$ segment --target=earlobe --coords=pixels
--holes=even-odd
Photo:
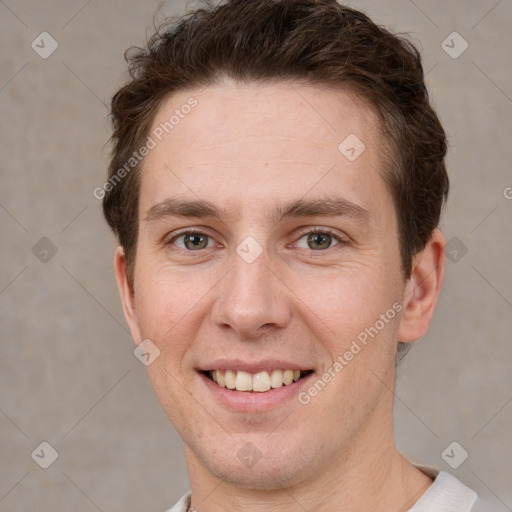
[[[443,282],[445,257],[445,239],[440,230],[435,229],[429,241],[423,250],[414,256],[411,275],[407,282],[404,292],[403,309],[398,335],[398,340],[402,342],[412,342],[418,340],[426,334],[431,321]]]
[[[119,246],[116,249],[114,259],[114,265],[115,275],[121,299],[124,315],[132,336],[136,344],[140,343],[142,339],[135,308],[135,298],[127,276],[127,264],[123,247]]]

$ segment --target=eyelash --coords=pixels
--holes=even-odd
[[[299,240],[308,235],[313,234],[325,234],[330,236],[337,241],[339,245],[347,245],[348,241],[333,231],[323,228],[317,228],[315,227],[301,233],[298,239]],[[211,239],[214,238],[203,231],[196,229],[188,229],[175,234],[172,238],[167,241],[165,245],[172,245],[176,240],[182,236],[187,235],[205,235]],[[196,252],[200,252],[205,249],[194,251],[185,249],[177,248],[178,250],[185,251],[191,253]],[[334,248],[336,246],[332,246],[327,249],[315,251],[311,250],[313,252],[325,252],[329,250]]]

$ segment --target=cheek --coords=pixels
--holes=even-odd
[[[395,292],[380,272],[376,272],[372,269],[360,269],[353,271],[347,271],[341,268],[338,276],[332,276],[321,283],[317,281],[309,286],[304,283],[298,290],[297,295],[318,321],[331,328],[333,333],[353,333],[353,329],[362,328],[374,323],[382,313],[392,306]],[[314,289],[314,294],[310,291]]]
[[[178,272],[172,272],[165,268],[165,265],[155,262],[154,265],[148,257],[144,263],[140,257],[140,262],[135,274],[135,305],[139,321],[148,335],[152,333],[161,335],[173,327],[179,319],[183,317],[192,309],[200,297],[200,292],[192,279],[188,279]]]
[[[370,269],[362,269],[349,273],[340,269],[339,277],[320,283],[316,282],[315,293],[311,293],[311,287],[304,283],[296,295],[302,299],[296,303],[299,316],[307,323],[310,330],[324,347],[328,356],[325,360],[325,371],[341,358],[343,368],[341,372],[334,372],[337,376],[343,373],[344,377],[336,379],[335,387],[348,385],[344,378],[356,383],[361,368],[372,368],[378,375],[393,363],[393,354],[399,317],[397,310],[401,305],[396,299],[398,292],[383,272]]]
[[[136,280],[135,307],[138,322],[143,339],[149,339],[157,345],[163,356],[169,350],[168,343],[165,342],[166,339],[173,339],[178,342],[180,338],[172,336],[174,332],[179,326],[178,320],[185,315],[185,311],[181,310],[186,306],[181,302],[176,300],[163,281],[146,277],[145,279]]]
[[[135,307],[138,321],[143,339],[148,338],[159,347],[161,358],[174,371],[178,371],[204,319],[205,311],[210,308],[208,290],[212,285],[201,277],[173,271],[168,269],[149,265],[145,268],[141,265],[136,281]]]

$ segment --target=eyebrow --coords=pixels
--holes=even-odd
[[[270,213],[268,217],[271,222],[276,224],[286,218],[311,217],[349,217],[366,223],[372,219],[370,213],[362,207],[344,198],[326,198],[309,200],[300,199],[281,205],[277,205]],[[168,198],[148,209],[145,219],[147,223],[154,222],[163,218],[172,217],[199,218],[217,218],[221,219],[230,217],[225,209],[221,208],[206,200],[183,200],[175,198]]]

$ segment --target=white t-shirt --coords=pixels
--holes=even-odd
[[[415,464],[416,467],[435,480],[424,494],[408,512],[488,512],[475,492],[450,474],[431,467]],[[190,492],[187,492],[168,512],[187,512],[190,504]]]

